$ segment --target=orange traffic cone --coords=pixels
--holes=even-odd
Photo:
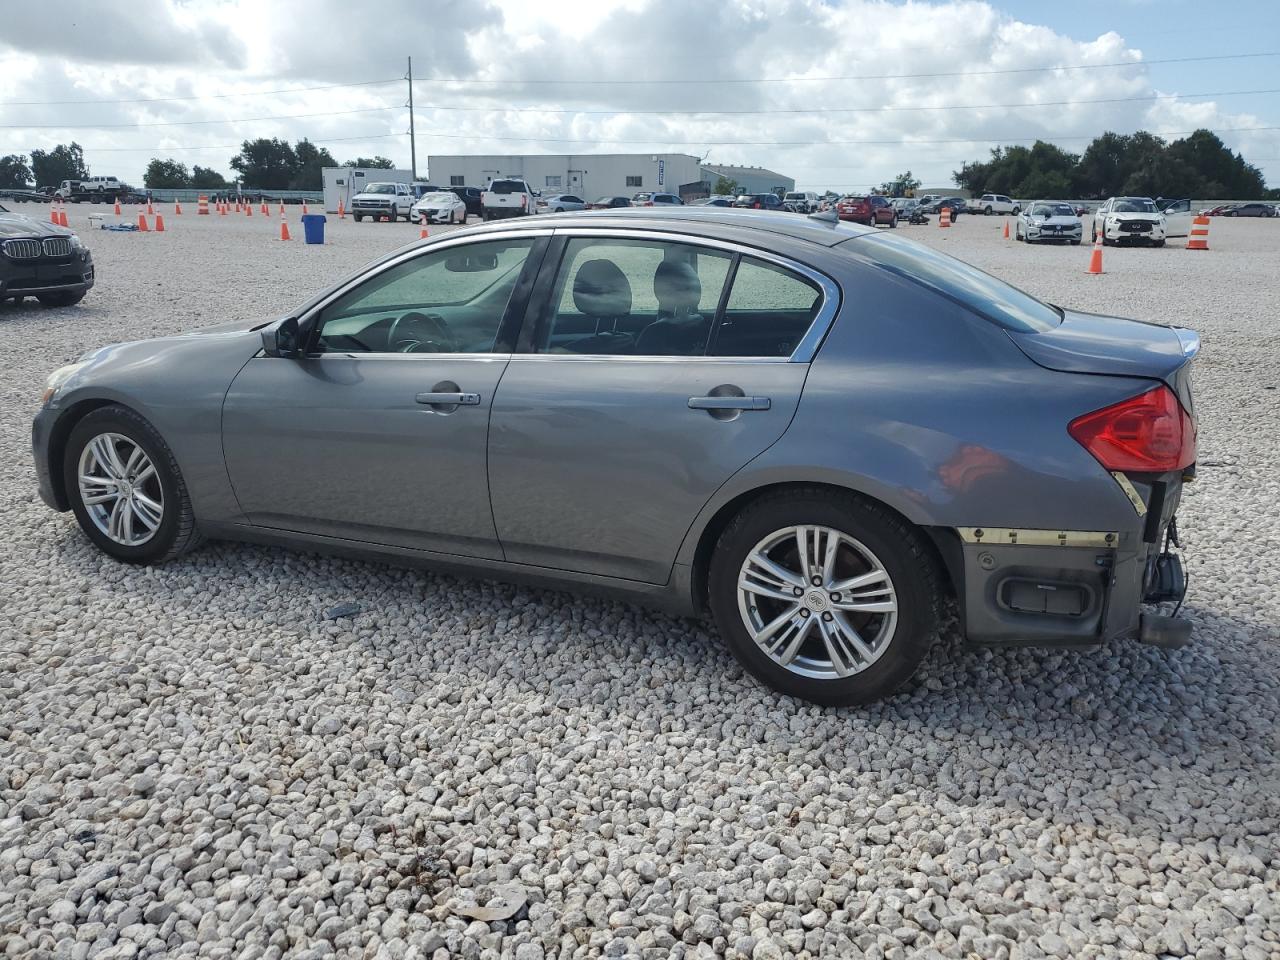
[[[152,202],[149,199],[147,206],[147,215],[150,216],[154,215],[154,210]]]
[[[146,218],[146,214],[140,212],[138,216],[137,228],[141,232],[149,232],[150,229]]]
[[[290,233],[287,220],[282,216],[280,223],[280,235],[279,239],[283,241],[287,241],[291,239]]]
[[[265,216],[269,214],[268,206],[264,198],[261,202],[260,213]]]
[[[285,213],[285,205],[282,200],[279,205],[279,212],[282,217]]]
[[[60,222],[59,208],[55,205],[51,207],[50,216],[50,222],[54,225],[61,225]]]
[[[1010,231],[1008,221],[1009,220],[1005,219],[1003,230],[1003,238],[1007,240],[1010,238]]]
[[[302,215],[308,215],[308,206],[304,198],[302,205]]]
[[[227,203],[220,203],[218,206],[220,216],[227,216]]]
[[[344,204],[342,200],[340,200],[338,206],[338,213],[340,219],[345,219],[345,213]]]
[[[155,232],[164,232],[165,230],[163,218],[162,214],[156,214],[155,219]]]
[[[114,204],[114,215],[118,217],[121,216],[122,211],[121,208],[121,204],[117,198]]]
[[[427,226],[424,221],[421,227],[420,232],[420,239],[427,239],[429,235]]]
[[[179,201],[175,200],[174,209],[174,215],[181,215],[182,211],[181,206]]]
[[[1192,250],[1208,250],[1209,218],[1203,215],[1198,215],[1194,220],[1187,241],[1185,249]]]
[[[238,214],[243,212],[241,203],[237,199],[234,212]]]
[[[253,216],[253,208],[251,204],[245,204],[244,209],[246,216],[251,217]]]
[[[1099,275],[1104,273],[1102,262],[1103,253],[1102,244],[1102,238],[1099,234],[1095,239],[1089,266],[1087,273],[1093,275]]]

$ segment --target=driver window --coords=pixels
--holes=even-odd
[[[494,353],[498,331],[509,300],[534,241],[527,238],[453,246],[425,253],[389,269],[354,288],[325,307],[319,315],[315,353]]]

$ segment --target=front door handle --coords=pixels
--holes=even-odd
[[[728,396],[719,396],[689,397],[688,402],[689,409],[713,411],[768,411],[772,405],[769,397]]]
[[[481,400],[479,393],[457,392],[427,392],[417,394],[415,398],[417,403],[425,405],[479,405]]]

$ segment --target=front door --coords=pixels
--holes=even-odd
[[[431,248],[388,266],[321,307],[315,316],[308,350],[302,359],[255,357],[235,378],[224,403],[224,456],[239,504],[252,523],[267,527],[472,557],[501,558],[489,505],[485,470],[488,420],[496,387],[507,364],[520,298],[512,295],[525,269],[536,269],[535,245],[547,241],[526,237]]]
[[[1182,199],[1169,204],[1163,211],[1166,221],[1166,237],[1185,237],[1189,235],[1192,220],[1191,201],[1187,199]]]
[[[824,304],[824,293],[816,281],[765,259],[678,240],[577,236],[564,241],[558,267],[546,266],[539,280],[538,322],[523,350],[513,356],[495,399],[490,430],[489,471],[494,517],[507,560],[650,583],[667,582],[678,547],[698,512],[726,480],[780,437],[792,419],[809,365],[791,359]]]

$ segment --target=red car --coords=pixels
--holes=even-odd
[[[887,224],[891,227],[896,227],[897,215],[888,199],[882,196],[873,195],[869,196],[847,196],[840,199],[836,206],[838,219],[870,225]]]
[[[1236,204],[1222,204],[1202,212],[1204,215],[1212,217],[1226,215],[1235,208]]]

